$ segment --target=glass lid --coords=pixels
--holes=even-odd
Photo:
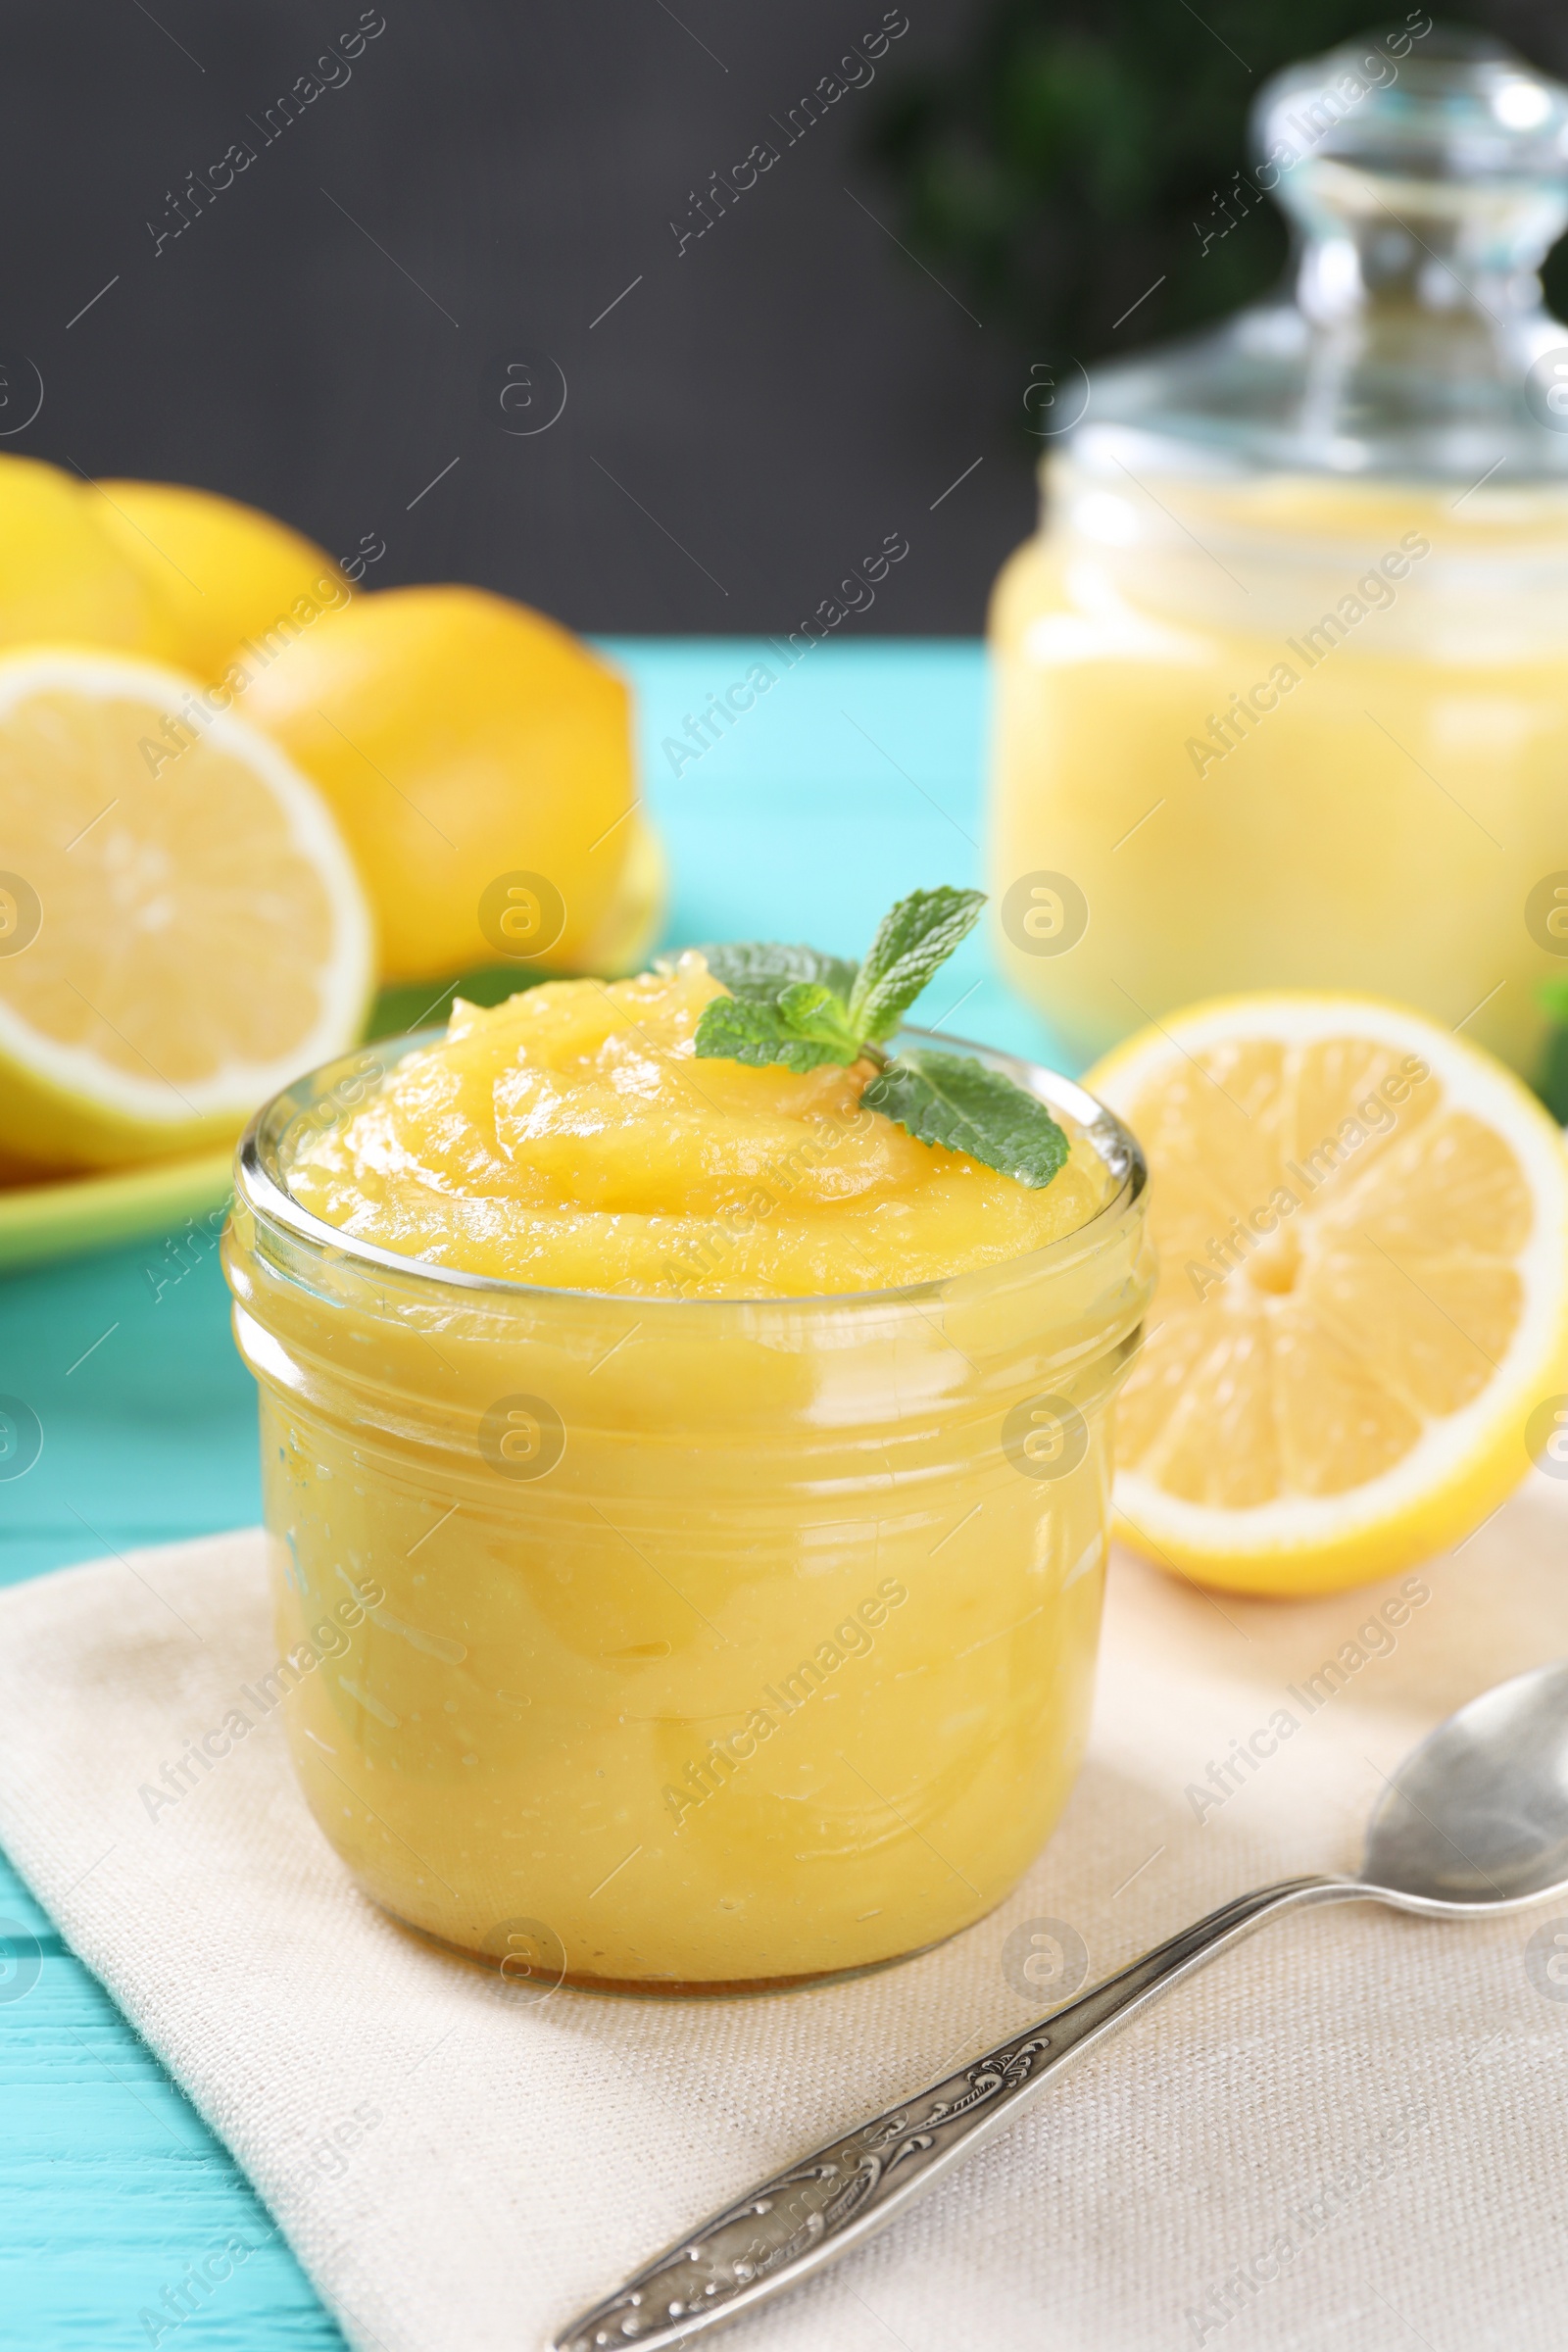
[[[1506,484],[1568,479],[1568,331],[1543,308],[1538,267],[1568,220],[1568,90],[1488,38],[1435,28],[1419,16],[1285,71],[1263,88],[1253,112],[1254,173],[1237,201],[1278,200],[1295,229],[1294,286],[1202,334],[1094,371],[1087,411],[1070,443],[1073,463],[1090,473],[1151,466],[1171,473],[1232,475],[1261,470]]]

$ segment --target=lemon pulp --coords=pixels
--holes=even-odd
[[[1302,994],[1221,1001],[1175,1013],[1105,1059],[1087,1081],[1135,1125],[1148,1151],[1161,1276],[1146,1345],[1125,1386],[1118,1415],[1119,1503],[1131,1542],[1210,1579],[1261,1591],[1304,1591],[1391,1572],[1464,1533],[1525,1474],[1528,1413],[1563,1380],[1568,1163],[1552,1122],[1509,1073],[1459,1039],[1393,1005]]]
[[[367,908],[346,850],[318,797],[282,755],[184,675],[86,650],[18,652],[0,663],[0,1152],[26,1166],[116,1165],[191,1152],[236,1134],[251,1111],[289,1077],[346,1047],[357,1033],[369,992],[371,946]]]

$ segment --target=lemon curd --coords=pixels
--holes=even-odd
[[[226,1258],[240,1348],[260,1382],[266,1502],[294,1760],[317,1821],[368,1894],[403,1921],[494,1966],[522,1993],[558,1984],[700,1992],[786,1984],[862,1969],[925,1946],[981,1917],[1014,1886],[1066,1801],[1086,1736],[1105,1551],[1111,1401],[1152,1287],[1140,1153],[1125,1130],[1078,1088],[995,1054],[983,1057],[1047,1102],[1071,1140],[1067,1165],[1039,1191],[914,1139],[858,1101],[866,1066],[797,1075],[694,1056],[692,1030],[717,984],[692,955],[669,972],[622,983],[552,982],[488,1012],[457,1004],[448,1037],[367,1050],[274,1100],[242,1146]],[[377,1593],[346,1655],[329,1612],[350,1592]]]
[[[694,952],[672,971],[607,986],[589,980],[546,984],[488,1011],[458,1001],[446,1041],[407,1057],[374,1102],[302,1151],[289,1176],[296,1200],[341,1230],[405,1255],[502,1279],[649,1297],[756,1297],[876,1290],[936,1279],[1021,1255],[1077,1229],[1105,1202],[1113,1179],[1086,1136],[1074,1136],[1068,1163],[1049,1187],[1032,1191],[961,1154],[926,1146],[858,1102],[869,1065],[806,1072],[695,1057],[691,1042],[704,1004],[725,992]]]
[[[1451,490],[1267,475],[1241,484],[1149,478],[1056,460],[1046,483],[1052,525],[1014,557],[999,582],[991,619],[997,682],[991,877],[1007,973],[1085,1060],[1173,1007],[1218,993],[1275,987],[1348,988],[1412,1004],[1533,1073],[1546,1027],[1538,986],[1568,967],[1568,839],[1561,781],[1568,759],[1568,489],[1480,490],[1455,510]]]

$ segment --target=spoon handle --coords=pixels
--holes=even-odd
[[[974,2060],[785,2168],[710,2217],[561,2331],[552,2352],[665,2351],[799,2283],[871,2235],[1005,2123],[1069,2062],[1221,1950],[1284,1909],[1366,1893],[1356,1882],[1302,1877],[1238,1897],[1144,1955],[1096,1987]]]

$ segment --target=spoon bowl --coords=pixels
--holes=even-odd
[[[1371,1816],[1360,1879],[1366,1887],[1398,1907],[1431,1916],[1480,1915],[1523,1907],[1568,1886],[1568,1662],[1529,1671],[1479,1695],[1443,1723],[1399,1766]]]

